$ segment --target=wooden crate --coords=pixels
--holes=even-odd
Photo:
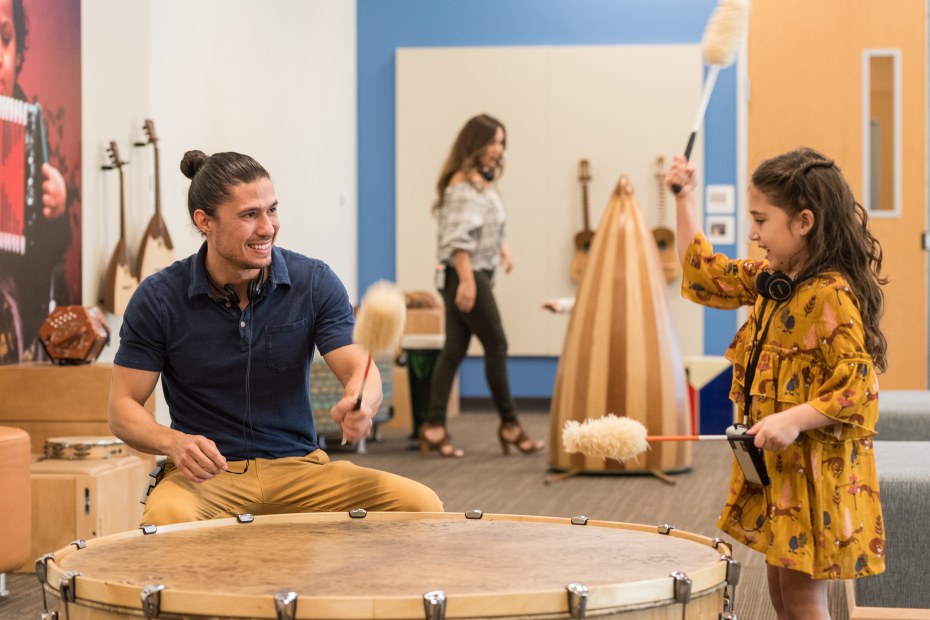
[[[43,453],[46,438],[68,436],[97,436],[110,434],[107,418],[109,389],[113,363],[98,362],[84,365],[61,366],[48,363],[30,363],[0,366],[0,424],[21,428],[30,434],[32,453]],[[147,400],[146,409],[154,415],[154,397]]]
[[[77,539],[89,539],[134,529],[139,526],[143,509],[140,498],[148,483],[149,463],[133,454],[109,459],[64,460],[35,458],[31,465],[32,515],[32,559],[19,570],[27,573],[34,570],[33,560],[45,553],[57,551]]]

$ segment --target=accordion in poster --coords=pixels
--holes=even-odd
[[[26,256],[35,239],[30,239],[30,232],[41,213],[42,205],[42,174],[41,167],[47,160],[47,144],[41,106],[5,96],[0,96],[0,176],[3,180],[0,190],[0,252]]]

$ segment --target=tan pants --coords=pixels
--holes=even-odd
[[[228,471],[202,483],[194,483],[185,478],[170,461],[166,464],[165,475],[152,491],[145,506],[141,523],[158,525],[235,516],[243,513],[266,514],[308,512],[337,512],[360,508],[373,511],[443,512],[443,504],[432,490],[417,482],[394,474],[357,466],[347,461],[331,462],[325,451],[317,450],[305,456],[230,462]]]

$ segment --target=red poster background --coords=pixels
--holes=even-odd
[[[21,0],[26,17],[26,37],[22,52],[23,60],[13,88],[3,94],[40,104],[44,121],[48,163],[57,169],[64,181],[67,199],[65,214],[55,217],[43,217],[40,204],[38,213],[31,210],[25,234],[25,253],[0,251],[0,364],[43,359],[44,351],[37,345],[39,329],[53,303],[60,305],[81,304],[82,221],[81,162],[82,107],[81,101],[81,0]],[[8,0],[2,4],[4,21],[8,21],[18,33],[22,26],[15,17],[17,0]],[[12,177],[0,179],[11,187],[22,186],[24,180]],[[44,176],[40,173],[35,181],[41,184]]]
[[[43,106],[49,145],[49,162],[58,168],[65,179],[69,194],[69,215],[72,227],[71,242],[64,259],[65,286],[64,299],[58,300],[60,305],[81,303],[81,121],[81,0],[23,0],[28,22],[28,47],[18,82],[30,101],[37,101]]]

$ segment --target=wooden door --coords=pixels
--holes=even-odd
[[[927,279],[925,254],[921,248],[921,234],[926,224],[925,122],[926,108],[926,0],[756,0],[752,5],[749,32],[749,80],[751,88],[748,111],[748,169],[750,173],[763,159],[802,145],[818,149],[837,161],[859,201],[863,201],[862,71],[864,49],[899,49],[901,54],[902,140],[901,215],[871,219],[871,228],[884,249],[883,273],[892,280],[885,288],[885,313],[881,324],[888,341],[888,371],[879,378],[883,389],[924,389],[927,384]]]

